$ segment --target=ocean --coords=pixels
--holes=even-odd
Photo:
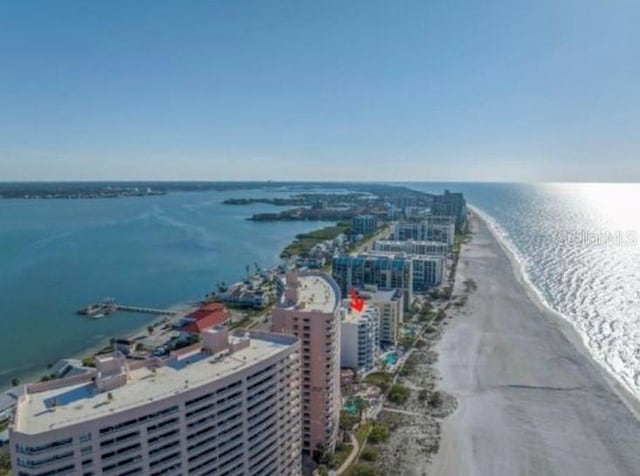
[[[95,321],[75,315],[76,308],[112,296],[122,303],[158,307],[199,300],[220,281],[230,282],[243,278],[246,267],[277,265],[279,252],[298,234],[327,224],[315,222],[252,222],[245,219],[253,213],[276,210],[270,205],[224,206],[220,201],[230,197],[265,196],[288,196],[285,192],[255,191],[174,193],[157,197],[87,200],[0,200],[0,386],[7,386],[12,377],[36,374],[59,358],[76,355],[145,325],[152,316],[121,313]],[[469,203],[484,213],[505,244],[515,253],[531,285],[547,305],[568,320],[583,338],[592,356],[640,398],[640,217],[635,209],[640,202],[640,184],[539,184],[406,183],[417,190],[440,193],[445,189],[464,192]]]
[[[424,191],[441,192],[443,188],[464,192],[468,202],[486,217],[505,245],[515,254],[530,284],[546,304],[574,326],[595,359],[600,363],[636,396],[640,399],[640,216],[637,211],[640,203],[640,184],[480,184],[460,183],[414,184],[410,187]]]
[[[230,206],[222,205],[223,200],[230,197],[289,196],[271,191],[241,191],[231,192],[198,192],[172,193],[162,196],[109,199],[45,200],[0,200],[0,387],[8,387],[13,377],[38,377],[46,372],[46,367],[61,358],[80,355],[88,350],[107,343],[111,337],[126,335],[154,320],[151,315],[119,313],[95,321],[75,314],[76,309],[108,297],[115,297],[120,303],[161,308],[200,300],[221,281],[232,282],[245,278],[247,264],[254,272],[256,263],[263,267],[279,264],[279,253],[297,235],[329,224],[316,222],[253,222],[245,219],[254,213],[277,210],[271,205]]]

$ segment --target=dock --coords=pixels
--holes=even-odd
[[[143,313],[159,315],[178,315],[178,312],[164,309],[159,309],[144,307],[134,306],[115,304],[115,309],[118,311],[138,313]]]
[[[81,315],[85,315],[94,318],[99,318],[113,313],[117,311],[133,313],[141,313],[157,315],[172,316],[180,314],[176,311],[139,306],[118,304],[114,299],[110,298],[96,304],[92,304],[78,310],[77,313]]]

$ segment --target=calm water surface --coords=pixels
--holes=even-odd
[[[93,321],[74,314],[77,308],[106,297],[116,297],[119,302],[154,307],[164,307],[200,299],[220,281],[230,282],[243,278],[247,264],[254,270],[254,261],[263,266],[278,264],[279,253],[297,234],[324,225],[317,222],[293,222],[259,223],[245,220],[254,212],[272,211],[276,208],[268,205],[225,206],[220,203],[227,197],[277,196],[272,192],[241,191],[233,192],[179,193],[156,197],[89,200],[0,200],[0,386],[4,386],[15,376],[31,375],[60,358],[75,355],[106,341],[111,337],[128,333],[154,319],[149,315],[120,314]]]

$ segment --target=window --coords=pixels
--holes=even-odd
[[[72,444],[72,438],[67,438],[67,439],[55,441],[47,444],[36,446],[16,445],[16,452],[24,454],[35,454],[56,448],[60,448]]]

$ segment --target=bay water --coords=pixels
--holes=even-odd
[[[89,319],[75,314],[78,308],[110,296],[123,304],[161,308],[200,300],[221,281],[229,283],[245,278],[247,264],[254,273],[255,263],[263,267],[278,265],[280,252],[297,234],[328,225],[320,222],[253,222],[245,219],[254,213],[279,210],[271,205],[228,206],[220,203],[228,197],[289,196],[285,193],[252,190],[231,192],[200,192],[172,193],[161,196],[108,199],[40,200],[0,200],[0,386],[7,387],[13,377],[34,377],[46,373],[46,366],[61,358],[75,356],[107,343],[111,337],[123,336],[153,321],[153,315],[119,313],[99,319]]]

